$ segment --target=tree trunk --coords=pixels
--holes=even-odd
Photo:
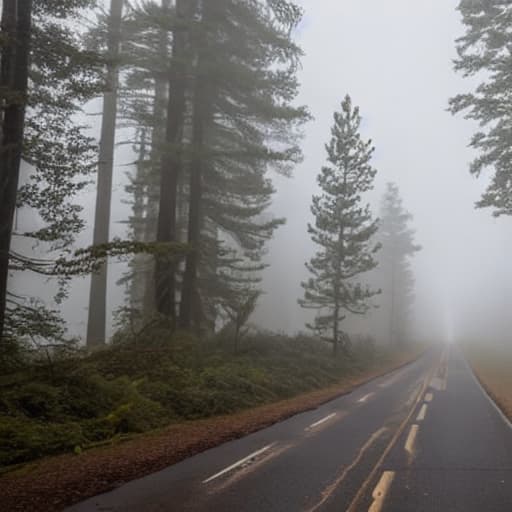
[[[339,308],[336,304],[335,309],[334,317],[333,332],[333,356],[336,358],[339,352],[339,343],[338,339],[339,335],[339,328],[338,324],[339,312]]]
[[[393,254],[391,263],[392,267],[391,278],[391,294],[390,315],[389,338],[389,344],[391,348],[394,348],[396,344],[395,341],[395,289],[396,271],[396,267],[394,258]]]
[[[190,174],[190,193],[189,208],[188,241],[191,250],[187,253],[183,281],[180,311],[180,327],[190,329],[193,320],[199,330],[201,316],[200,312],[201,308],[197,280],[198,265],[200,257],[201,219],[203,169],[204,127],[207,107],[206,96],[206,85],[203,77],[197,76],[194,97],[192,159]]]
[[[333,356],[337,356],[339,352],[339,325],[340,303],[340,294],[342,275],[342,266],[344,259],[344,240],[345,230],[342,224],[339,229],[338,238],[338,257],[335,280],[334,287],[334,303],[335,301],[334,309],[333,342]],[[344,175],[344,186],[346,191],[346,172]]]
[[[146,131],[144,128],[140,134],[140,145],[133,190],[133,218],[132,222],[133,230],[133,237],[135,241],[144,242],[146,233],[145,224],[145,187],[146,171],[145,166],[147,162],[146,157],[147,153],[146,146]],[[136,324],[140,322],[140,318],[143,308],[146,286],[146,280],[145,269],[147,254],[135,254],[132,261],[131,266],[132,275],[129,284],[129,290],[130,316],[132,324]]]
[[[208,73],[204,72],[207,64],[211,65],[207,53],[208,40],[203,35],[199,43],[198,58],[195,77],[193,104],[192,137],[192,158],[190,174],[190,186],[188,236],[188,244],[191,250],[187,253],[183,281],[180,309],[180,326],[185,329],[190,329],[193,323],[199,333],[204,315],[202,311],[201,302],[198,286],[198,268],[200,259],[202,218],[203,182],[205,143],[205,127],[211,116],[211,103]],[[206,26],[212,19],[211,10],[216,9],[208,2],[203,2],[202,10],[203,22]]]
[[[107,73],[107,91],[104,95],[98,171],[98,175],[93,243],[94,246],[109,243],[109,228],[110,224],[112,185],[117,109],[119,73],[118,67],[119,47],[120,47],[123,0],[111,0],[108,40],[108,55],[109,61]],[[105,344],[106,328],[107,262],[103,262],[100,270],[91,276],[87,331],[87,347],[92,348]]]
[[[162,158],[161,153],[164,144],[166,132],[166,119],[165,115],[168,98],[168,80],[165,76],[157,75],[155,79],[155,94],[153,106],[153,123],[151,138],[151,170],[148,176],[147,192],[148,201],[146,206],[145,229],[144,241],[147,243],[154,242],[156,238],[159,200],[160,192],[159,172]],[[144,274],[145,288],[143,306],[143,313],[145,318],[151,317],[156,312],[155,291],[155,258],[149,255],[142,255],[144,262]],[[161,27],[159,37],[159,57],[161,61],[167,63],[169,59],[168,50],[168,31]],[[168,10],[171,4],[170,0],[162,0],[161,5],[164,10]]]
[[[186,62],[187,44],[187,26],[190,14],[190,3],[185,0],[177,0],[175,5],[178,27],[174,33],[172,57],[168,80],[169,92],[165,141],[166,145],[161,162],[159,207],[157,229],[157,243],[177,242],[176,220],[177,216],[177,202],[178,182],[182,169],[182,141],[186,107],[186,76],[187,66]],[[169,257],[160,255],[156,258],[155,279],[155,297],[156,307],[158,312],[174,321],[176,317],[176,263]]]
[[[23,142],[26,100],[28,84],[32,8],[32,0],[4,0],[2,12],[2,33],[5,39],[2,54],[0,76],[0,84],[10,93],[16,97],[4,100],[5,108],[1,126],[0,171],[0,341],[4,334],[10,247],[12,235],[13,220],[15,212]]]

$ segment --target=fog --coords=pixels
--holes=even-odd
[[[509,255],[512,248],[512,222],[506,218],[494,219],[491,211],[474,209],[474,204],[486,186],[485,176],[477,180],[467,171],[474,154],[467,146],[476,125],[460,116],[454,118],[447,110],[448,98],[470,89],[471,82],[454,73],[455,39],[463,33],[456,0],[433,0],[429,2],[350,0],[300,0],[306,14],[296,36],[305,53],[300,73],[301,91],[298,102],[309,106],[315,119],[305,127],[303,145],[304,159],[291,178],[273,176],[277,191],[272,207],[272,213],[287,218],[287,224],[279,229],[269,247],[263,285],[265,291],[252,322],[260,327],[290,333],[302,330],[308,314],[296,302],[302,294],[300,283],[307,276],[304,263],[313,253],[314,247],[307,233],[312,195],[316,189],[316,176],[325,161],[324,145],[329,139],[332,116],[345,94],[350,93],[355,104],[361,106],[364,136],[372,138],[376,148],[374,165],[378,170],[375,189],[368,197],[377,215],[384,184],[392,180],[398,184],[406,207],[413,215],[417,241],[424,248],[412,262],[417,285],[411,336],[420,339],[449,341],[465,338],[503,341],[511,330],[512,281],[509,277]],[[134,156],[128,146],[120,144],[116,154],[111,236],[125,236],[126,229],[121,220],[128,218],[130,209],[124,189]],[[76,279],[62,309],[73,333],[84,337],[89,286],[89,279]],[[109,333],[113,332],[113,312],[123,303],[124,290],[115,284],[126,269],[125,263],[109,262]],[[87,247],[92,239],[94,190],[93,186],[80,198],[88,224],[76,244]],[[38,286],[36,282],[18,276],[14,289],[21,291],[27,286]],[[99,112],[101,105],[100,101],[87,106],[88,114]],[[89,117],[93,133],[97,134],[99,118]],[[119,143],[131,134],[121,129],[117,137]],[[46,285],[40,290],[43,297],[48,295]]]
[[[325,160],[324,145],[329,137],[332,114],[347,91],[363,111],[365,136],[372,138],[376,147],[375,167],[379,170],[371,200],[377,210],[385,182],[394,181],[399,185],[406,207],[414,216],[417,240],[424,248],[415,258],[416,296],[413,321],[418,338],[447,340],[466,337],[485,340],[507,338],[512,326],[509,312],[512,301],[512,285],[509,275],[509,256],[512,245],[511,222],[507,218],[494,219],[489,210],[475,210],[474,205],[485,188],[485,176],[478,181],[467,171],[474,154],[467,146],[476,125],[460,116],[454,118],[447,110],[448,98],[469,89],[472,83],[453,72],[452,60],[455,56],[455,39],[463,33],[456,1],[434,0],[430,2],[349,0],[317,2],[302,0],[307,15],[300,31],[300,40],[306,54],[301,74],[302,90],[300,100],[310,106],[315,119],[307,128],[304,144],[305,161],[297,169],[293,180],[279,180],[275,209],[289,220],[272,243],[268,257],[271,264],[265,276],[266,295],[258,313],[258,321],[272,329],[294,331],[303,327],[304,312],[293,299],[301,294],[299,282],[306,277],[304,263],[314,250],[304,230],[310,220],[309,207],[317,173]]]

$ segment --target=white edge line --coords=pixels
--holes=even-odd
[[[356,401],[359,403],[363,403],[367,401],[368,399],[376,393],[372,392],[367,394],[358,400]]]
[[[501,409],[492,398],[487,391],[483,386],[475,374],[473,370],[469,364],[466,358],[464,357],[465,362],[470,373],[483,394],[492,405],[497,412],[508,427],[512,430],[512,423],[509,419]]]
[[[239,467],[248,461],[262,454],[271,448],[277,443],[273,443],[266,446],[259,450],[252,453],[246,457],[240,460],[228,467],[215,474],[201,482],[204,484],[208,483],[217,478]]]
[[[324,423],[332,418],[336,416],[336,413],[333,413],[312,424],[304,430],[307,430],[312,429]]]

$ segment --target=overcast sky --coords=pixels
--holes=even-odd
[[[511,281],[509,265],[512,234],[510,219],[492,219],[490,210],[474,210],[474,204],[485,187],[485,180],[477,180],[467,172],[473,154],[466,146],[476,126],[461,117],[455,118],[446,111],[449,97],[469,89],[472,84],[453,72],[452,60],[455,56],[455,39],[464,32],[457,9],[458,0],[410,1],[406,0],[300,0],[307,14],[297,36],[306,54],[300,76],[302,87],[300,102],[308,105],[316,120],[307,126],[304,147],[305,162],[297,169],[293,180],[278,180],[278,195],[274,204],[275,212],[288,218],[288,225],[281,229],[271,247],[268,257],[273,266],[267,271],[265,283],[267,294],[258,313],[258,321],[273,329],[292,331],[302,328],[305,314],[295,303],[301,293],[299,282],[305,277],[304,262],[313,250],[306,233],[311,196],[316,186],[314,179],[325,159],[324,143],[328,140],[333,112],[347,92],[360,107],[364,120],[364,137],[372,138],[377,149],[374,164],[378,170],[377,185],[371,199],[376,206],[386,181],[397,181],[407,207],[414,216],[418,242],[424,246],[414,265],[417,281],[416,323],[427,337],[485,336],[491,329],[500,333],[510,330]]]

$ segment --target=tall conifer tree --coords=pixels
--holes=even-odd
[[[191,250],[186,259],[180,311],[180,324],[185,327],[200,327],[200,323],[215,324],[215,316],[229,311],[231,298],[238,293],[243,293],[257,284],[265,244],[282,221],[265,214],[273,192],[268,170],[288,171],[301,157],[298,141],[298,129],[309,117],[306,109],[291,105],[299,90],[296,75],[298,61],[302,53],[291,37],[292,31],[300,21],[303,12],[294,4],[285,0],[275,1],[220,0],[214,3],[203,1],[198,3],[198,23],[191,39],[192,49],[195,56],[191,138],[188,167],[190,171],[188,240]]]
[[[374,149],[371,141],[363,141],[360,134],[361,118],[358,107],[354,107],[348,94],[341,105],[341,111],[335,113],[331,140],[326,146],[328,157],[328,165],[322,168],[318,178],[321,194],[313,196],[311,211],[315,218],[315,224],[307,226],[313,242],[319,246],[318,253],[305,265],[312,275],[308,281],[302,283],[305,298],[298,302],[304,307],[318,311],[313,324],[307,326],[333,345],[333,351],[336,355],[341,345],[345,349],[346,337],[342,330],[342,323],[347,313],[364,314],[370,306],[369,301],[377,292],[361,284],[358,277],[376,267],[375,254],[380,247],[373,239],[378,227],[378,221],[373,219],[369,206],[364,204],[362,195],[373,187],[376,170],[370,165]]]
[[[512,139],[512,103],[510,92],[512,85],[512,54],[510,50],[512,43],[512,3],[504,0],[461,0],[459,7],[467,33],[457,41],[458,58],[455,62],[455,69],[466,77],[479,77],[481,81],[473,92],[459,95],[451,99],[450,106],[453,113],[465,112],[466,118],[476,120],[481,128],[472,138],[471,145],[479,153],[470,168],[472,174],[479,176],[485,171],[492,171],[490,183],[485,193],[477,204],[478,208],[491,208],[495,216],[512,215],[512,147],[510,143]]]
[[[388,182],[382,204],[378,238],[382,245],[382,249],[379,254],[378,281],[382,289],[382,294],[379,298],[379,305],[385,309],[388,322],[388,330],[389,342],[390,346],[403,345],[407,325],[407,320],[414,297],[414,279],[409,260],[422,248],[414,242],[414,231],[409,225],[412,219],[412,215],[404,209],[397,184]]]
[[[195,2],[191,0],[176,0],[174,11],[172,50],[169,64],[167,80],[168,96],[166,110],[166,125],[163,154],[161,158],[158,215],[156,235],[156,241],[160,243],[178,242],[177,223],[178,197],[179,184],[183,171],[183,142],[187,101],[187,93],[188,77],[191,61],[189,51],[189,42],[191,26],[195,10]],[[155,302],[158,313],[168,317],[174,321],[177,315],[176,300],[176,281],[177,265],[174,259],[165,255],[161,255],[156,258],[155,273]]]

